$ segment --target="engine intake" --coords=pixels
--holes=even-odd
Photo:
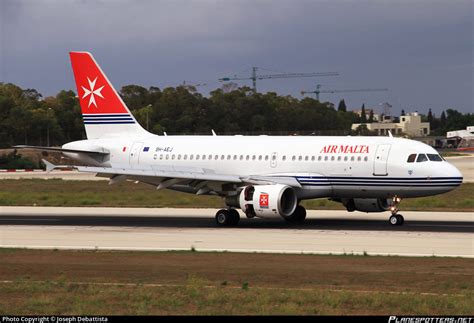
[[[359,198],[355,199],[342,200],[342,202],[346,208],[348,212],[358,211],[370,213],[368,212],[383,212],[389,210],[393,205],[392,199],[368,199]]]
[[[244,188],[239,195],[239,207],[245,212],[248,217],[274,218],[279,217],[286,217],[291,215],[295,210],[298,202],[295,190],[289,186],[278,184],[273,185],[251,185]]]

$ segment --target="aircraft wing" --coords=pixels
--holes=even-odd
[[[101,167],[79,166],[74,166],[78,171],[83,172],[112,175],[113,176],[118,175],[122,175],[138,177],[152,177],[178,179],[197,180],[213,181],[235,183],[241,183],[242,181],[238,176],[219,174],[203,171],[203,172],[187,170],[171,170],[149,169],[135,169],[115,168]]]

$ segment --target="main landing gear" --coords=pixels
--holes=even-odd
[[[398,214],[399,209],[398,208],[399,203],[400,205],[401,199],[402,198],[395,196],[393,199],[393,204],[390,209],[391,213],[391,215],[389,219],[389,223],[392,225],[403,225],[404,221],[404,217],[400,214]]]
[[[233,226],[237,225],[240,219],[240,217],[239,212],[235,209],[229,208],[231,209],[222,209],[216,212],[215,218],[217,225],[222,226]]]
[[[306,210],[303,206],[299,205],[297,205],[294,212],[290,216],[284,217],[285,220],[291,223],[303,223],[306,217]]]

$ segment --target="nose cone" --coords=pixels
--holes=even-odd
[[[447,177],[449,182],[453,185],[452,190],[456,187],[461,185],[463,181],[463,176],[459,169],[457,168],[453,165],[447,162],[446,162],[444,166],[445,166],[445,172],[443,176],[443,177]]]

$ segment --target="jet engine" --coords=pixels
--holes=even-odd
[[[346,208],[348,212],[358,211],[370,213],[368,212],[379,212],[388,211],[394,204],[392,199],[373,199],[358,198],[354,199],[341,200]]]
[[[292,187],[279,184],[273,185],[263,185],[247,186],[240,192],[239,199],[239,207],[246,213],[247,217],[276,218],[290,216],[295,210],[298,203],[296,192]]]

